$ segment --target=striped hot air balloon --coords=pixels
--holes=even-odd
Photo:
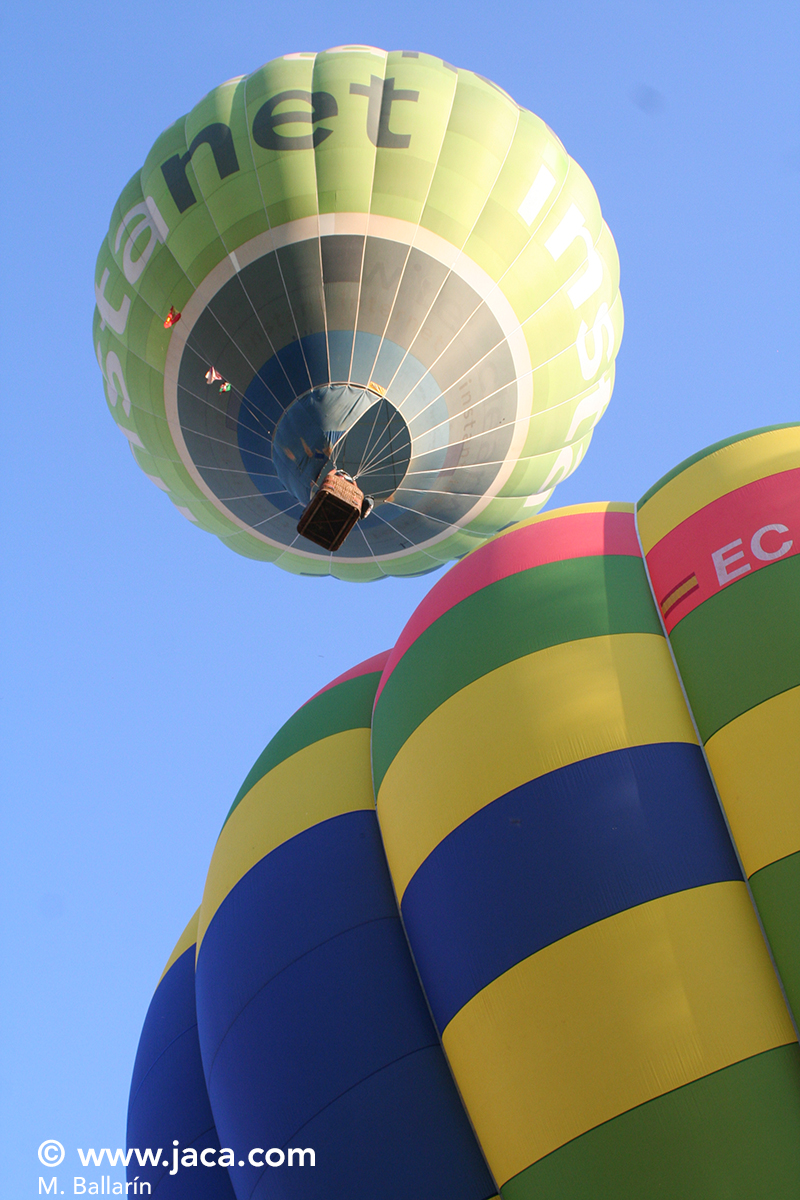
[[[741,866],[747,873],[789,1000],[796,1005],[797,863],[798,591],[795,583],[800,425],[746,435],[700,454],[657,485],[639,505],[639,533],[648,554],[649,580],[631,504],[589,504],[534,517],[496,536],[453,568],[420,604],[391,652],[361,664],[310,700],[273,738],[241,787],[215,848],[199,916],[176,948],[148,1015],[132,1086],[129,1142],[166,1142],[167,1127],[195,1145],[220,1146],[237,1197],[476,1200],[609,1200],[795,1200],[800,1169],[800,1046]],[[153,1175],[164,1196],[181,1198],[191,1171]],[[313,1171],[286,1161],[308,1147],[317,1157]],[[735,838],[725,823],[703,745]],[[223,1186],[224,1173],[196,1181]]]
[[[425,572],[463,554],[509,523],[536,512],[580,461],[610,397],[623,322],[616,250],[590,182],[546,124],[490,81],[429,55],[348,45],[317,54],[290,54],[218,87],[162,134],[118,200],[96,265],[94,343],[111,411],[141,467],[186,517],[241,553],[298,572],[358,580]],[[354,478],[365,497],[356,526],[336,555],[298,534],[298,520],[334,469]]]

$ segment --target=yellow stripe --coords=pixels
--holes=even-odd
[[[591,502],[551,510],[520,521],[505,529],[492,540],[496,542],[508,534],[512,534],[528,526],[567,516],[592,513],[619,512],[634,514],[636,505],[625,502]],[[464,557],[469,558],[471,554],[479,553],[483,547],[479,546]]]
[[[340,814],[374,807],[369,750],[370,729],[359,728],[341,732],[316,742],[284,760],[259,780],[243,798],[224,826],[214,851],[204,891],[197,938],[198,952],[206,930],[219,906],[237,883],[255,864],[277,847],[310,827]]]
[[[776,430],[734,443],[696,462],[665,485],[639,510],[637,520],[640,537],[645,555],[668,533],[689,517],[717,499],[754,481],[797,467],[800,463],[800,425],[791,428]]]
[[[200,910],[199,907],[190,919],[174,948],[159,979],[159,984],[171,967],[184,952],[196,943]]]
[[[550,510],[518,523],[516,528],[527,525],[539,523],[552,519],[570,515],[590,513],[609,512],[623,512],[632,514],[635,510],[635,505],[628,502],[589,502]]]
[[[500,534],[494,540],[527,526],[566,516],[591,513],[614,512],[635,513],[635,505],[627,502],[593,502],[553,509],[518,522]]]
[[[378,798],[378,818],[396,893],[401,898],[411,877],[437,845],[466,819],[511,789],[565,765],[627,747],[668,741],[697,742],[664,637],[653,634],[617,634],[573,641],[541,650],[499,667],[453,695],[425,720],[405,742],[383,779]]]
[[[771,698],[733,720],[716,733],[706,745],[706,753],[747,875],[800,849],[800,686]]]
[[[659,898],[588,927],[538,952],[494,981],[466,1005],[444,1030],[443,1041],[454,1075],[490,1167],[499,1185],[564,1143],[631,1108],[748,1057],[796,1039],[744,882],[720,883]]]

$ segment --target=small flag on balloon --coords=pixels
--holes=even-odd
[[[164,322],[164,328],[168,329],[175,325],[181,318],[181,313],[175,310],[174,306],[170,306],[169,312]]]
[[[216,381],[222,381],[223,378],[219,372],[212,366],[205,374],[205,378],[208,385],[210,385]]]
[[[230,392],[231,388],[231,384],[227,381],[223,381],[219,389],[220,393]]]
[[[697,575],[693,573],[678,584],[660,601],[660,606],[663,618],[666,618],[675,606],[690,595],[699,590],[699,586]]]

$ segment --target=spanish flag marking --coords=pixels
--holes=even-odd
[[[694,573],[684,579],[665,596],[660,602],[660,607],[663,618],[666,618],[669,613],[676,605],[698,589],[699,585],[696,574]]]

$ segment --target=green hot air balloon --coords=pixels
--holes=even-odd
[[[118,200],[97,264],[94,342],[109,405],[139,464],[185,516],[243,554],[298,572],[358,580],[425,572],[462,555],[513,521],[535,514],[581,459],[611,393],[623,321],[616,250],[591,184],[546,124],[486,79],[425,54],[347,45],[318,54],[290,54],[217,88],[163,133]],[[326,514],[339,507],[357,523],[339,551],[298,533],[298,521],[324,500]]]

